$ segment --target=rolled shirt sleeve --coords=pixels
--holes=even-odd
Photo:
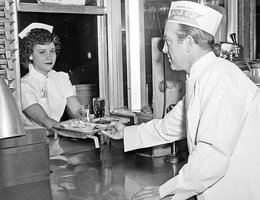
[[[38,103],[39,103],[34,90],[29,84],[25,83],[21,83],[21,90],[22,108],[23,110],[30,106],[31,105]]]
[[[61,78],[61,83],[63,84],[64,90],[64,94],[66,97],[67,98],[71,96],[76,96],[76,93],[74,87],[73,87],[68,74],[63,72],[56,72],[59,73],[59,77]]]

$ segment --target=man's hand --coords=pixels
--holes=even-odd
[[[117,122],[111,122],[109,125],[109,126],[111,129],[106,135],[111,138],[116,140],[123,139],[124,135],[124,130],[126,126],[124,124]]]
[[[148,186],[143,188],[138,192],[132,196],[131,200],[158,200],[162,199],[160,197],[159,190],[159,186]]]

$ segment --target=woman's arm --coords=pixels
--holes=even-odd
[[[81,116],[80,112],[79,111],[79,110],[81,106],[81,102],[80,104],[79,100],[77,96],[71,96],[67,98],[67,109],[66,109],[70,118],[80,118]]]
[[[24,109],[24,113],[28,116],[34,121],[40,125],[46,127],[47,129],[51,129],[54,126],[56,126],[60,123],[55,120],[49,117],[44,110],[40,104],[36,103],[35,103]]]

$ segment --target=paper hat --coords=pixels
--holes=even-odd
[[[26,36],[28,32],[29,32],[33,29],[38,28],[45,29],[52,33],[53,28],[54,27],[46,24],[40,23],[32,23],[29,25],[18,34],[18,36],[22,39]]]
[[[174,22],[198,28],[214,36],[217,30],[222,18],[222,14],[215,10],[209,7],[202,4],[197,3],[189,1],[174,1],[176,2],[172,2],[169,13],[168,18],[168,22]]]

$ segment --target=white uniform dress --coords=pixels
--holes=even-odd
[[[45,76],[34,69],[34,67],[30,67],[29,73],[23,77],[22,76],[21,83],[22,107],[22,111],[23,110],[32,105],[37,103],[41,105],[49,117],[57,121],[60,121],[65,109],[67,102],[67,98],[71,96],[76,96],[75,91],[70,81],[67,73],[61,72],[57,72],[53,70],[50,71],[47,76]],[[29,121],[25,122],[26,123]]]
[[[124,141],[125,151],[167,143],[183,138],[187,137],[188,146],[190,155],[187,164],[180,170],[179,174],[160,186],[160,193],[161,197],[173,194],[172,200],[184,200],[192,196],[197,195],[198,200],[260,200],[260,194],[260,97],[259,90],[253,82],[236,66],[227,60],[216,57],[212,51],[203,57],[194,64],[191,69],[190,75],[186,82],[186,96],[175,106],[171,112],[166,115],[164,119],[157,119],[138,126],[126,127],[124,135]]]

